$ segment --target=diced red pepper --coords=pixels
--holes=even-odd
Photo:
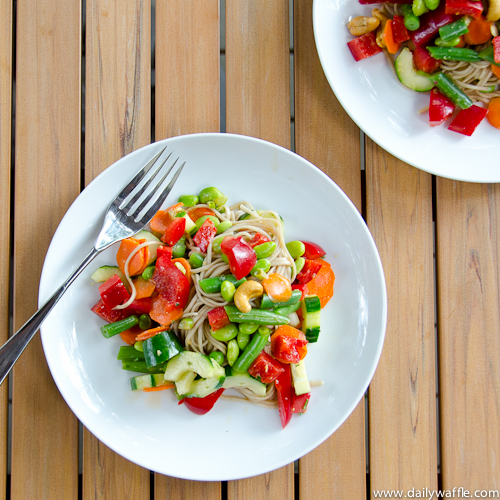
[[[207,315],[210,326],[213,331],[217,330],[225,326],[230,323],[229,318],[223,306],[218,308],[208,311]]]
[[[116,274],[111,277],[104,283],[99,286],[99,292],[102,300],[104,304],[109,311],[113,310],[116,306],[120,305],[127,301],[131,297],[127,290],[125,286],[119,276]]]
[[[493,43],[494,53],[493,51],[494,61],[495,63],[500,64],[500,36],[498,36],[493,38]]]
[[[210,219],[206,219],[198,230],[193,238],[194,243],[195,243],[202,253],[206,253],[209,245],[215,237],[217,230],[214,224]]]
[[[259,378],[261,382],[267,384],[275,381],[278,377],[284,370],[281,364],[266,353],[262,351],[249,368],[248,372],[252,377]]]
[[[417,45],[413,53],[413,62],[416,69],[424,72],[428,74],[432,74],[439,69],[441,62],[431,56],[429,52],[424,48]]]
[[[167,246],[159,246],[157,250],[157,259],[164,257],[169,260],[171,260],[173,251],[171,247]]]
[[[172,304],[177,308],[184,308],[188,300],[189,292],[189,282],[187,278],[172,262],[169,258],[167,253],[157,259],[154,273],[151,279],[156,287],[156,291],[164,298],[167,303]]]
[[[306,412],[308,404],[310,399],[311,393],[308,393],[298,396],[295,393],[295,391],[293,391],[292,400],[292,412],[295,413],[303,414]]]
[[[221,251],[228,259],[231,273],[239,280],[248,275],[257,262],[256,254],[253,248],[241,237],[236,237],[226,236],[221,243]]]
[[[151,297],[146,297],[148,298],[135,299],[128,307],[124,309],[126,316],[132,315],[133,314],[137,315],[148,314],[151,310]]]
[[[466,109],[462,109],[453,120],[448,128],[448,129],[470,137],[474,131],[487,114],[489,110],[472,104],[472,106]]]
[[[359,0],[359,3],[363,5],[370,4],[381,3],[385,3],[391,1],[391,3],[404,4],[409,4],[413,3],[413,0],[383,0],[382,2],[379,0]]]
[[[395,15],[393,19],[392,29],[393,33],[393,38],[395,43],[401,43],[409,40],[410,36],[408,31],[404,23],[404,16]]]
[[[430,96],[429,113],[429,123],[431,126],[435,126],[439,125],[445,121],[453,112],[455,108],[454,103],[448,98],[442,94],[436,88],[432,88]]]
[[[92,311],[104,320],[108,322],[108,323],[112,323],[125,318],[123,310],[108,310],[101,299],[91,308]]]
[[[267,236],[263,235],[260,233],[256,233],[248,243],[253,249],[256,246],[270,241],[270,240]]]
[[[303,300],[305,295],[307,292],[307,285],[305,284],[292,284],[292,290],[299,290],[302,292],[301,299],[299,300]]]
[[[297,280],[302,284],[306,284],[313,279],[322,267],[321,263],[315,260],[305,259],[305,264],[300,272],[297,276]]]
[[[194,413],[199,415],[203,415],[210,411],[213,407],[224,391],[225,389],[222,388],[209,395],[203,398],[189,397],[185,398],[179,403],[184,402],[187,408]]]
[[[299,352],[299,348],[303,348],[308,342],[307,340],[290,337],[283,335],[278,335],[274,340],[272,347],[273,356],[278,359],[282,363],[298,363],[301,358]]]
[[[374,32],[370,32],[366,34],[356,38],[347,43],[348,46],[352,54],[356,61],[360,61],[361,60],[382,52],[382,49],[377,45],[376,41],[376,37]]]
[[[450,14],[444,12],[444,6],[442,1],[438,8],[425,14],[420,17],[420,29],[410,32],[410,37],[416,46],[422,46],[438,34],[440,28],[456,20],[457,16]]]
[[[161,240],[170,246],[174,246],[180,239],[183,235],[185,231],[186,223],[186,219],[183,217],[175,217],[169,224],[166,228],[165,232],[162,237]]]
[[[284,429],[291,419],[292,415],[292,399],[293,389],[291,383],[291,374],[289,365],[282,365],[284,370],[278,377],[275,382],[275,386],[277,391],[278,407],[280,417],[283,429]]]
[[[326,253],[321,246],[313,242],[307,241],[302,241],[305,247],[305,252],[302,257],[306,259],[308,259],[312,260],[320,258],[326,255]]]
[[[472,17],[476,19],[480,18],[483,11],[483,6],[481,1],[471,0],[446,0],[445,7],[445,14],[467,15]]]

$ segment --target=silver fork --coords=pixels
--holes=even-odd
[[[78,267],[48,300],[0,349],[0,386],[42,323],[74,280],[93,259],[102,251],[114,243],[138,233],[148,224],[164,202],[181,172],[185,162],[179,166],[166,188],[162,189],[163,183],[179,159],[178,157],[168,169],[164,166],[170,157],[171,153],[165,159],[160,159],[166,146],[146,164],[127,185],[111,204],[107,210],[102,228],[93,247]],[[153,165],[155,167],[150,174]]]

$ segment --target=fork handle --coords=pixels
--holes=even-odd
[[[80,265],[32,317],[0,348],[0,386],[14,365],[45,319],[71,284],[83,270],[95,257],[99,252],[93,247]]]

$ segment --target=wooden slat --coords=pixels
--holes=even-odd
[[[4,278],[0,284],[0,346],[8,340],[9,327],[9,281],[8,277],[10,242],[10,179],[11,157],[11,103],[12,67],[12,0],[0,0],[0,184],[1,188],[0,193],[0,268],[4,270]],[[0,388],[0,499],[4,499],[6,492],[7,466],[8,382],[6,381]]]
[[[368,138],[366,144],[366,172],[367,222],[380,252],[387,284],[389,310],[385,345],[376,373],[369,390],[370,484],[371,490],[437,488],[436,399],[435,378],[434,292],[433,277],[432,179],[430,175],[407,165],[385,152]]]
[[[121,157],[149,143],[150,139],[151,99],[150,72],[151,58],[151,9],[150,0],[135,0],[123,3],[110,0],[89,0],[86,6],[86,76],[85,80],[86,96],[85,135],[85,180],[87,184],[106,168]],[[150,475],[149,471],[132,463],[111,450],[85,429],[83,447],[83,499],[96,499],[121,498],[150,499]]]
[[[156,0],[155,93],[155,136],[156,140],[183,134],[202,132],[216,132],[220,130],[219,23],[219,0]],[[221,482],[205,482],[185,481],[162,475],[156,474],[154,487],[155,499],[159,500],[163,499],[176,500],[202,498],[206,500],[219,500],[221,496]]]
[[[248,135],[270,141],[290,149],[289,32],[289,0],[226,0],[226,132]],[[294,497],[293,463],[273,472],[245,480],[228,482],[228,500],[253,498],[286,500]]]
[[[324,75],[315,47],[312,20],[312,0],[295,0],[294,10],[295,42],[294,60],[295,74],[295,151],[320,168],[339,185],[361,212],[360,134],[358,128],[351,120],[335,97]],[[364,401],[361,401],[350,417],[331,438],[299,461],[299,491],[301,500],[324,498],[326,492],[333,498],[356,500],[365,500],[366,469]]]
[[[499,284],[500,260],[500,185],[463,183],[437,178],[437,246],[438,314],[442,478],[444,490],[460,486],[473,492],[479,490],[500,489],[500,338]]]
[[[80,174],[81,5],[79,0],[33,0],[17,3],[16,122],[14,236],[14,327],[19,328],[37,309],[38,281],[47,247],[60,220],[79,192]],[[52,500],[78,498],[78,435],[77,420],[64,402],[50,376],[41,345],[40,337],[36,336],[15,366],[13,376],[12,499],[21,500],[32,498]]]

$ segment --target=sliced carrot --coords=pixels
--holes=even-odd
[[[174,384],[167,384],[165,385],[148,388],[144,388],[143,391],[146,392],[153,392],[157,391],[166,390],[174,387]]]
[[[134,345],[135,344],[137,335],[140,334],[142,330],[137,325],[119,334],[123,341],[128,344],[130,345]]]
[[[133,281],[134,285],[136,289],[136,299],[140,299],[150,297],[153,293],[155,289],[155,284],[150,280],[145,280],[140,276]]]
[[[493,64],[492,63],[491,68],[492,73],[500,79],[500,67]]]
[[[478,19],[474,19],[469,23],[468,27],[468,32],[464,36],[464,40],[466,44],[472,45],[476,45],[483,44],[487,42],[492,38],[491,29],[492,22],[486,20],[484,16],[480,16]]]
[[[166,302],[164,298],[160,295],[156,296],[157,297],[152,297],[150,315],[151,319],[156,322],[163,326],[168,327],[174,321],[182,317],[183,312],[183,308],[177,308],[172,304]]]
[[[489,122],[496,128],[500,128],[500,98],[493,98],[489,103],[488,108],[488,112],[486,116]]]
[[[145,340],[154,336],[159,333],[164,331],[168,329],[168,326],[162,326],[147,330],[146,330],[139,334],[136,338],[137,341],[141,340]]]
[[[289,300],[292,295],[292,290],[290,282],[287,278],[278,273],[272,273],[265,279],[261,283],[265,291],[273,303],[274,302],[285,302]]]
[[[191,267],[188,261],[184,258],[177,258],[172,260],[173,263],[179,262],[184,268],[186,270],[186,274],[185,274],[188,280],[190,285],[191,285]]]
[[[116,259],[119,267],[122,272],[125,273],[125,264],[129,256],[144,240],[139,240],[132,238],[127,238],[122,241],[118,250]],[[142,273],[147,266],[149,258],[149,248],[146,246],[135,254],[130,261],[128,267],[129,275],[132,276]]]
[[[188,211],[187,213],[192,220],[194,222],[195,222],[201,217],[206,215],[213,216],[215,215],[213,211],[206,207],[199,207]]]
[[[164,233],[167,227],[173,219],[178,212],[182,209],[183,205],[182,203],[178,203],[165,210],[161,210],[157,212],[153,218],[150,223],[150,227],[152,231],[159,233]]]
[[[326,305],[333,295],[334,284],[335,280],[335,275],[329,263],[319,258],[318,262],[320,262],[322,266],[316,275],[306,286],[308,295],[316,295],[319,297],[322,309]]]
[[[396,54],[399,49],[399,44],[394,41],[392,24],[393,22],[392,20],[388,20],[385,25],[383,33],[383,38],[386,45],[387,49],[390,54]]]

